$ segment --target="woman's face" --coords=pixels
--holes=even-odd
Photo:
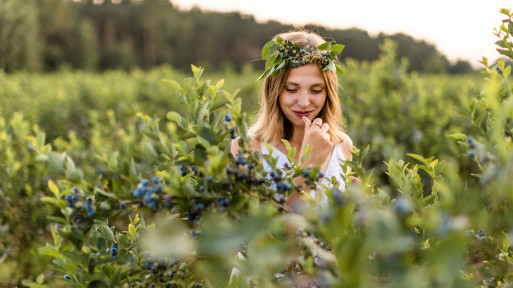
[[[316,64],[308,64],[299,67],[291,69],[283,89],[279,96],[279,104],[281,110],[287,119],[291,122],[294,127],[299,127],[304,126],[303,116],[307,117],[311,122],[317,116],[323,107],[327,97],[326,84],[322,73]]]

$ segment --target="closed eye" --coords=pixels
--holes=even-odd
[[[322,90],[311,90],[311,92],[317,94],[322,92]]]
[[[287,92],[293,93],[297,92],[297,89],[286,89]]]

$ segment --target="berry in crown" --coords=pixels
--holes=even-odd
[[[296,43],[293,43],[278,36],[275,40],[272,40],[266,43],[263,48],[261,54],[263,60],[266,60],[265,71],[257,80],[265,79],[269,76],[274,76],[278,75],[279,71],[284,68],[286,69],[295,68],[310,63],[317,63],[321,65],[323,71],[329,70],[343,73],[343,72],[338,65],[336,65],[338,55],[340,55],[345,46],[340,44],[337,44],[333,41],[324,43],[316,47],[307,46],[303,47]]]

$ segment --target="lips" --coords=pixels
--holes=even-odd
[[[295,115],[296,114],[299,118],[300,116],[300,118],[304,116],[307,117],[311,114],[312,111],[293,111]]]

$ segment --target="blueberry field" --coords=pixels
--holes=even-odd
[[[232,139],[240,136],[240,144],[248,142],[247,131],[258,108],[262,82],[255,82],[262,71],[212,71],[192,64],[189,74],[164,66],[147,71],[137,70],[96,73],[62,71],[51,74],[0,73],[0,287],[307,287],[313,283],[319,287],[513,287],[513,92],[511,68],[504,59],[492,64],[483,56],[481,74],[461,76],[410,74],[407,61],[398,58],[394,42],[384,43],[379,60],[372,62],[345,61],[345,74],[339,77],[344,127],[354,142],[353,161],[346,161],[344,169],[362,180],[361,184],[346,183],[346,192],[338,192],[339,182],[326,192],[330,203],[321,209],[313,202],[300,213],[292,213],[284,202],[295,186],[291,179],[301,175],[314,184],[323,176],[316,166],[303,170],[294,162],[283,172],[266,173],[260,163],[263,157],[276,166],[274,159],[240,148],[239,156],[233,157],[229,150]],[[496,30],[498,53],[513,61],[513,14],[504,8],[498,18],[507,18]]]

